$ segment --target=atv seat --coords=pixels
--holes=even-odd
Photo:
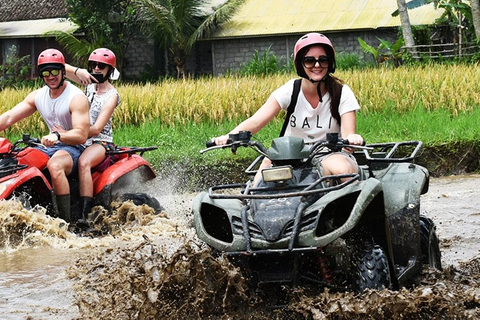
[[[121,155],[115,154],[107,154],[104,160],[99,164],[93,168],[92,167],[92,172],[96,172],[95,171],[99,172],[103,172],[107,169],[114,163],[119,160],[120,156]]]

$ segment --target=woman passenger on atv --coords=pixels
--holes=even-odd
[[[298,75],[303,78],[298,81],[300,88],[296,105],[289,106],[294,99],[294,78],[273,92],[262,107],[253,115],[241,123],[228,134],[233,134],[242,131],[250,131],[253,135],[259,131],[282,110],[287,111],[286,128],[281,132],[288,136],[297,136],[303,138],[306,144],[313,144],[321,140],[326,140],[326,133],[336,133],[348,140],[350,144],[359,145],[363,144],[363,138],[356,133],[356,112],[360,107],[351,89],[340,80],[332,75],[336,68],[334,47],[327,37],[318,33],[308,33],[300,38],[296,43],[294,49],[294,64]],[[324,175],[332,175],[352,173],[358,173],[358,165],[348,149],[343,151],[329,154],[321,160]],[[227,134],[212,139],[216,145],[225,145],[230,135]],[[271,165],[270,159],[265,159],[257,173]],[[292,113],[288,112],[292,107],[294,108]]]
[[[104,48],[98,48],[91,53],[88,60],[88,69],[83,69],[66,64],[67,77],[77,83],[86,85],[85,90],[86,95],[90,104],[90,125],[85,149],[79,159],[78,165],[80,190],[79,191],[82,203],[82,217],[79,222],[85,224],[86,215],[91,212],[93,204],[93,183],[91,169],[101,164],[106,158],[106,151],[114,149],[113,138],[112,119],[114,110],[120,104],[120,98],[118,92],[110,82],[110,80],[117,80],[119,76],[119,72],[116,68],[116,56],[111,50]],[[60,133],[63,128],[56,128]]]

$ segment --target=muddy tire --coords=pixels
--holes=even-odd
[[[353,280],[354,290],[359,293],[367,289],[374,289],[381,290],[385,288],[391,288],[392,286],[388,260],[384,251],[380,246],[368,243],[359,249],[358,253],[354,259],[354,278]]]
[[[422,262],[432,268],[435,268],[442,271],[441,260],[441,254],[439,244],[439,240],[436,234],[436,228],[434,222],[430,219],[424,216],[420,216],[420,232],[421,244]]]
[[[121,200],[124,201],[132,201],[135,205],[139,206],[144,204],[154,209],[155,210],[155,214],[159,214],[160,212],[164,211],[164,209],[160,204],[158,200],[153,197],[148,195],[144,193],[126,193],[121,196]]]

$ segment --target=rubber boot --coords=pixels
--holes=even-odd
[[[58,195],[56,196],[56,200],[58,212],[58,217],[64,220],[68,223],[72,222],[71,221],[71,207],[70,196],[69,194],[67,195]]]
[[[80,197],[82,205],[82,215],[80,219],[78,219],[77,223],[76,223],[79,228],[83,228],[85,229],[89,227],[88,220],[87,221],[88,215],[91,211],[92,213],[92,209],[94,201],[92,197]]]

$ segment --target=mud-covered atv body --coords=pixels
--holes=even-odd
[[[0,199],[9,199],[13,197],[21,200],[24,206],[28,208],[37,205],[44,207],[49,215],[56,216],[54,203],[55,198],[47,166],[48,156],[38,149],[43,147],[37,139],[25,134],[22,139],[12,144],[7,138],[0,138]],[[139,190],[138,185],[144,182],[155,178],[155,174],[149,163],[141,156],[143,152],[156,149],[156,147],[139,148],[123,147],[116,150],[107,152],[108,156],[103,164],[101,170],[92,170],[92,176],[94,185],[94,205],[100,205],[109,211],[112,201],[126,199],[132,200],[139,204],[143,202],[150,205],[156,209],[161,209],[160,205],[156,199],[134,190]],[[72,174],[69,178],[71,192],[72,216],[80,216],[81,207],[78,190],[78,179],[76,174]]]
[[[351,290],[359,292],[367,288],[398,288],[420,273],[423,264],[427,263],[434,267],[441,268],[439,245],[432,220],[420,216],[420,195],[428,191],[429,173],[425,168],[412,163],[422,144],[417,141],[368,145],[364,147],[349,146],[347,142],[334,135],[310,148],[304,144],[302,139],[294,137],[283,137],[275,139],[268,150],[259,143],[251,140],[247,132],[231,138],[231,143],[220,147],[211,147],[203,151],[228,147],[235,149],[241,146],[251,147],[272,160],[273,166],[263,172],[263,178],[256,187],[251,182],[216,186],[196,196],[193,202],[194,221],[197,235],[211,247],[226,254],[260,285],[271,284],[300,284],[306,282],[314,283],[340,290]],[[359,173],[336,176],[322,176],[322,169],[318,157],[346,146],[363,149],[355,154],[361,168]],[[261,156],[245,172],[253,174]],[[408,155],[398,155],[405,151]]]

